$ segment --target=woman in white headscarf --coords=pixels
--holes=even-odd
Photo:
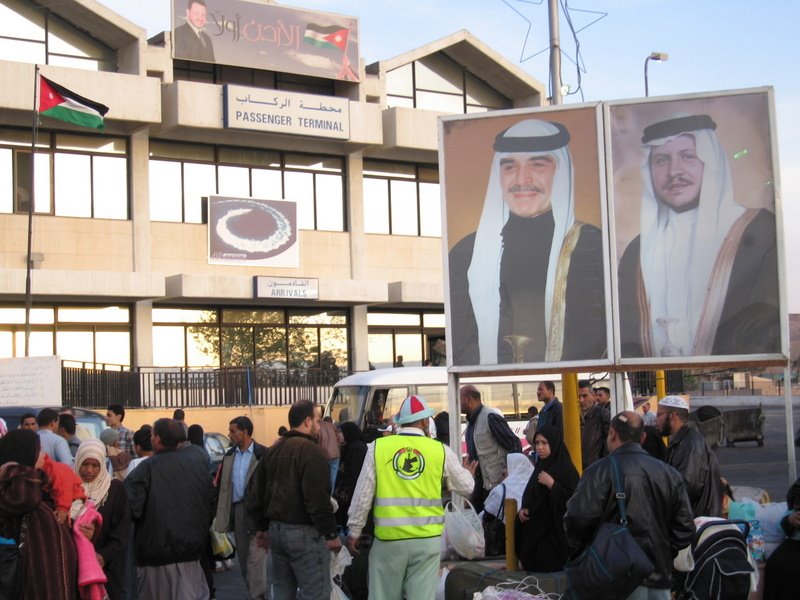
[[[103,443],[94,438],[81,443],[76,453],[74,469],[81,479],[88,499],[92,500],[103,519],[102,525],[92,539],[99,563],[107,576],[106,590],[110,600],[123,599],[125,595],[124,584],[127,548],[130,542],[130,514],[127,497],[122,483],[109,473],[106,466],[106,449]]]
[[[516,500],[518,509],[521,505],[522,497],[528,482],[534,470],[534,466],[526,455],[519,453],[512,453],[507,455],[507,476],[500,485],[495,486],[490,492],[484,504],[484,514],[493,516],[499,513],[503,497]],[[505,523],[505,514],[503,518]]]

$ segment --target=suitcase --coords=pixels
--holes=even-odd
[[[542,593],[564,594],[567,588],[567,580],[564,572],[550,573],[534,573],[523,571],[508,571],[504,568],[498,568],[497,563],[475,562],[455,562],[449,566],[450,571],[445,581],[445,600],[472,600],[474,593],[482,591],[490,586],[505,582],[520,582],[527,578],[526,583],[536,583]],[[534,588],[528,588],[528,593],[537,594]]]

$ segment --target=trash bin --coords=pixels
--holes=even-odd
[[[763,422],[765,418],[763,414],[761,405],[755,408],[728,410],[724,411],[724,430],[727,447],[733,447],[735,442],[742,441],[756,441],[759,447],[763,446]]]
[[[703,435],[706,442],[710,448],[714,449],[723,443],[723,430],[724,424],[722,412],[712,406],[702,406],[689,413],[689,418]]]

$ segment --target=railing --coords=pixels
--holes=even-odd
[[[257,367],[233,367],[206,369],[135,367],[115,370],[97,368],[93,365],[88,368],[62,367],[62,403],[85,408],[104,408],[115,402],[129,408],[187,408],[227,407],[252,405],[263,406],[284,406],[305,398],[316,403],[323,403],[328,399],[335,383],[350,373],[344,369],[325,369],[292,370]]]

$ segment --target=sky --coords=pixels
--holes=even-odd
[[[800,255],[800,69],[797,64],[800,59],[800,1],[766,0],[755,4],[752,0],[574,0],[567,3],[580,46],[580,85],[582,93],[570,93],[563,103],[590,102],[644,97],[644,59],[652,52],[666,52],[669,61],[649,63],[649,93],[654,96],[773,86],[780,165],[780,196],[783,215],[789,313],[800,313],[800,273],[797,266]],[[361,55],[366,64],[389,59],[464,28],[539,81],[547,83],[549,63],[548,0],[302,0],[282,5],[359,17]],[[98,0],[103,4],[148,31],[148,37],[170,28],[170,3],[165,0]],[[566,20],[567,11],[560,9],[563,83],[575,92],[579,83],[574,62],[577,51]],[[607,16],[592,24],[604,12]]]

